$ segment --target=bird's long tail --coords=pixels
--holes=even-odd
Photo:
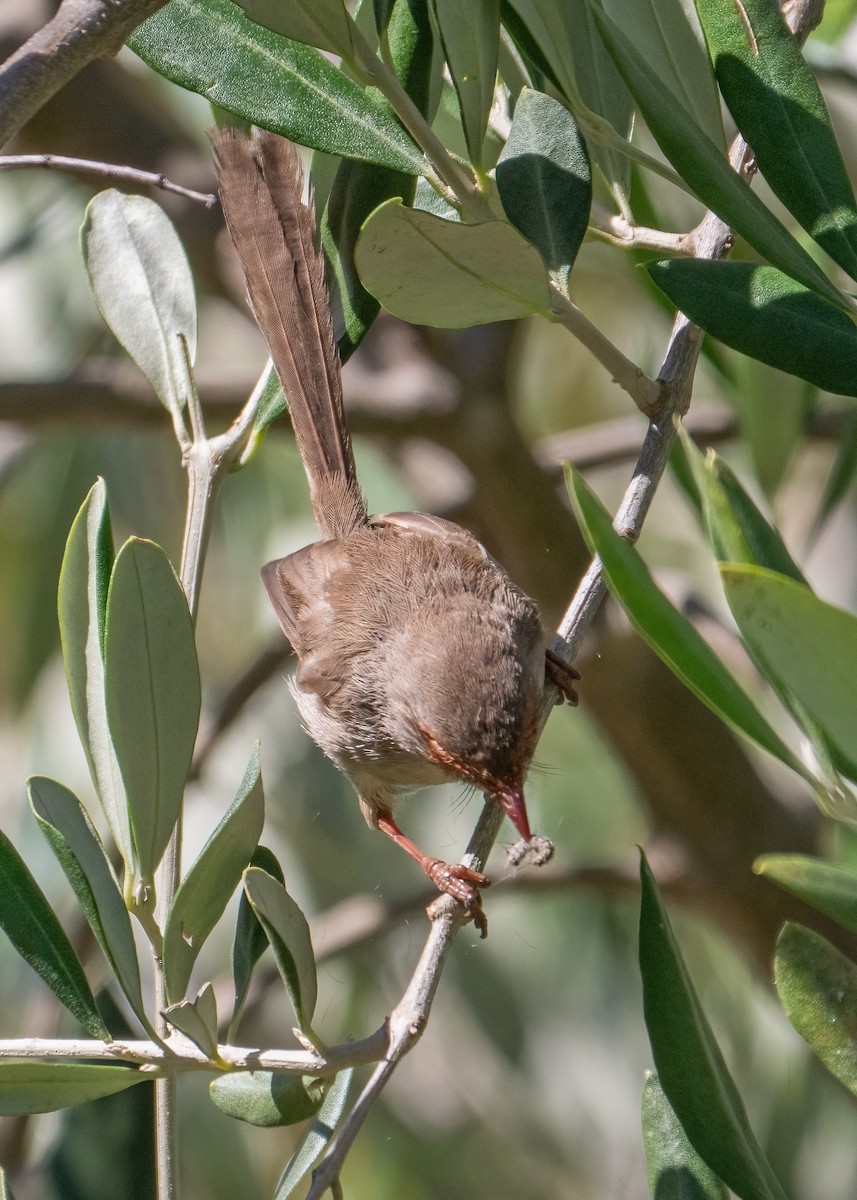
[[[323,538],[340,537],[367,522],[366,508],[358,486],[351,442],[344,418],[340,365],[333,333],[322,255],[317,245],[313,210],[302,200],[302,173],[297,151],[290,141],[262,130],[249,137],[239,130],[224,127],[213,134],[221,202],[228,228],[243,267],[251,307],[264,336],[284,389],[298,446],[307,472],[314,514]]]

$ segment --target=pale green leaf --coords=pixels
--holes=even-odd
[[[270,942],[278,968],[288,993],[301,1031],[313,1037],[311,1022],[317,999],[317,981],[316,968],[307,921],[294,900],[290,897],[282,884],[259,868],[251,867],[244,874],[244,888],[252,907]]]
[[[183,996],[195,961],[205,941],[224,911],[257,847],[264,821],[264,801],[257,744],[235,799],[182,881],[169,912],[164,932],[163,959],[168,998],[175,1003]]]
[[[185,595],[164,551],[152,542],[130,538],[117,557],[110,582],[106,632],[106,689],[108,720],[128,799],[137,860],[143,878],[150,881],[162,856],[179,814],[196,736],[200,709],[200,686],[193,627]]]
[[[228,1116],[259,1127],[277,1127],[295,1124],[314,1116],[320,1109],[326,1089],[317,1077],[309,1076],[298,1076],[260,1071],[240,1071],[219,1076],[208,1086],[212,1102]]]
[[[691,1145],[707,1166],[743,1200],[785,1200],[785,1196],[749,1124],[747,1114],[693,986],[648,864],[642,855],[641,870],[642,891],[639,950],[645,1020],[661,1087]]]
[[[82,252],[94,297],[106,322],[145,375],[165,407],[174,414],[184,407],[187,395],[187,362],[180,338],[184,339],[191,364],[195,358],[197,318],[193,281],[184,250],[170,220],[156,202],[141,196],[127,196],[112,188],[97,195],[88,205],[81,233]]]
[[[322,1155],[337,1129],[344,1113],[354,1069],[350,1068],[338,1073],[326,1096],[324,1102],[303,1141],[287,1165],[275,1189],[274,1200],[288,1200]]]
[[[351,25],[343,0],[289,0],[288,4],[280,0],[235,0],[251,20],[283,36],[340,56],[349,57],[353,52]]]
[[[117,1093],[137,1084],[151,1080],[156,1077],[151,1072],[143,1073],[133,1067],[104,1064],[23,1062],[19,1061],[1,1061],[0,1066],[0,1116],[17,1116],[58,1110]]]
[[[857,1038],[855,1034],[854,1014],[857,1009],[857,966],[819,934],[798,924],[786,923],[778,939],[774,964],[775,982],[779,997],[788,1018],[828,1070],[857,1096]]]
[[[193,1000],[185,1000],[164,1009],[164,1015],[174,1027],[187,1037],[210,1059],[217,1059],[217,1014],[215,993],[211,982],[206,982]]]
[[[849,762],[857,762],[857,617],[820,599],[807,587],[771,570],[740,564],[720,568],[727,598],[740,630],[748,645],[810,714]]]
[[[538,252],[505,220],[469,225],[449,221],[405,207],[395,198],[377,208],[365,224],[357,242],[355,261],[365,287],[391,312],[409,322],[446,328],[462,327],[551,311],[547,273]]]
[[[44,777],[31,777],[28,781],[29,800],[36,819],[74,890],[89,924],[134,1012],[148,1029],[141,989],[141,981],[136,949],[129,916],[118,882],[95,829],[77,797],[60,783]]]
[[[656,585],[641,557],[613,528],[609,515],[578,474],[572,471],[569,475],[569,489],[581,527],[591,546],[601,557],[608,585],[648,644],[681,680],[710,708],[734,729],[744,734],[810,782],[814,780],[802,763],[785,745],[749,697],[699,634],[689,620],[678,611]]]
[[[451,75],[458,98],[465,138],[471,161],[478,167],[482,167],[482,148],[495,89],[499,44],[500,0],[470,0],[463,4],[458,0],[431,0]]]
[[[664,1092],[656,1075],[652,1074],[646,1079],[641,1104],[644,1147],[649,1188],[652,1200],[728,1200],[727,1189],[708,1167],[693,1148]]]
[[[129,874],[133,873],[134,862],[133,843],[123,784],[107,721],[104,673],[104,643],[108,589],[113,560],[113,547],[106,488],[103,480],[98,480],[91,490],[76,517],[68,537],[59,580],[58,611],[63,657],[72,709],[95,787],[112,835]]]

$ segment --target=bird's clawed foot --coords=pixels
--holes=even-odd
[[[451,896],[467,909],[482,938],[487,937],[487,918],[481,904],[479,889],[490,886],[490,880],[486,875],[459,864],[451,864],[435,858],[426,858],[422,864],[424,871],[441,892]]]
[[[541,835],[533,835],[529,840],[521,839],[509,849],[507,857],[509,864],[513,869],[519,867],[528,857],[534,866],[542,866],[551,860],[555,852],[554,843],[549,839]]]
[[[547,649],[545,656],[545,670],[546,680],[554,685],[560,692],[562,696],[570,705],[574,706],[578,704],[579,698],[573,683],[580,680],[580,674],[551,649]]]

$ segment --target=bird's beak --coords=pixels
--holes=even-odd
[[[518,784],[498,792],[495,798],[520,834],[523,839],[529,843],[532,839],[522,784]]]

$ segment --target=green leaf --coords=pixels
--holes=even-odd
[[[103,318],[148,379],[162,403],[174,416],[185,406],[187,390],[187,362],[180,338],[184,339],[191,364],[195,358],[197,320],[193,280],[184,250],[173,226],[159,205],[144,196],[126,196],[112,188],[99,194],[88,204],[81,232],[81,247],[92,291]]]
[[[110,862],[105,853],[97,833],[80,801],[70,790],[52,779],[36,776],[28,780],[29,801],[38,823],[74,890],[89,924],[134,1012],[150,1033],[142,997],[140,972],[130,918]]]
[[[389,7],[384,30],[391,63],[398,78],[420,112],[430,124],[435,116],[440,99],[442,87],[443,58],[436,43],[435,33],[429,9],[431,0],[393,0]]]
[[[656,1075],[652,1074],[646,1079],[642,1099],[642,1121],[648,1182],[651,1200],[728,1200],[727,1189],[706,1165],[692,1147],[663,1091]]]
[[[840,307],[849,310],[849,303],[781,223],[750,188],[744,179],[733,170],[720,150],[688,114],[678,99],[651,68],[621,28],[601,10],[596,10],[599,27],[656,140],[667,158],[701,200],[771,263]]]
[[[588,0],[567,0],[562,4],[547,4],[540,0],[502,0],[503,22],[525,61],[538,63],[539,71],[546,75],[566,100],[583,127],[594,159],[619,203],[626,206],[630,177],[630,157],[648,158],[629,144],[634,114],[634,102],[607,51],[595,24]]]
[[[471,161],[480,169],[483,164],[482,149],[495,88],[499,45],[500,0],[470,0],[465,5],[458,0],[432,0],[434,10],[452,80],[458,97],[467,148]]]
[[[608,514],[577,473],[569,471],[568,487],[578,520],[590,546],[601,556],[608,587],[625,609],[641,636],[670,668],[700,699],[729,725],[761,746],[811,783],[814,779],[773,730],[747,695],[687,619],[680,614],[655,584],[640,556],[614,530]]]
[[[733,0],[696,0],[709,45],[722,95],[771,189],[829,255],[853,277],[857,279],[857,212],[854,195],[821,91],[778,7],[772,0],[742,0],[740,11]]]
[[[194,964],[202,946],[223,913],[257,847],[264,823],[264,797],[260,773],[259,752],[257,743],[236,797],[181,883],[169,912],[164,930],[163,959],[168,999],[174,1003],[183,997]]]
[[[660,1084],[690,1142],[707,1166],[743,1200],[785,1200],[784,1194],[753,1133],[742,1102],[695,992],[646,859],[641,855],[640,969],[642,973],[644,1013]]]
[[[206,97],[223,109],[314,149],[366,160],[416,175],[423,167],[423,156],[399,123],[389,105],[372,90],[360,88],[319,51],[280,36],[248,20],[232,0],[173,0],[132,33],[128,44],[148,64],[174,82]]]
[[[212,1102],[228,1116],[259,1127],[275,1127],[292,1125],[312,1117],[319,1111],[326,1091],[319,1079],[313,1076],[296,1077],[291,1075],[261,1071],[240,1071],[216,1077],[208,1087]]]
[[[573,117],[561,104],[544,94],[526,89],[518,99],[509,136],[496,168],[496,179],[503,207],[512,223],[540,252],[545,265],[563,292],[567,292],[569,274],[586,231],[592,196],[591,174],[585,145]]]
[[[274,1200],[289,1200],[304,1178],[320,1158],[335,1133],[344,1112],[354,1069],[350,1068],[338,1073],[326,1096],[321,1108],[298,1149],[289,1161],[275,1189]]]
[[[853,1093],[857,1095],[857,1025],[854,1020],[857,1009],[857,967],[820,935],[798,924],[786,923],[778,938],[774,967],[776,988],[786,1014],[797,1031],[804,1038],[827,1069]]]
[[[346,58],[353,54],[353,47],[350,20],[342,0],[292,0],[286,5],[280,0],[235,0],[245,12],[249,19],[285,37]]]
[[[822,859],[799,855],[766,854],[757,859],[753,866],[755,872],[769,879],[851,931],[857,933],[857,873]]]
[[[63,656],[72,709],[95,787],[111,832],[129,875],[133,874],[134,856],[129,817],[121,776],[108,726],[104,690],[104,642],[108,587],[113,561],[113,545],[105,483],[99,479],[89,493],[75,519],[68,537],[59,580],[58,611]]]
[[[396,195],[405,201],[412,201],[415,189],[415,177],[344,158],[339,165],[320,224],[321,243],[325,254],[334,328],[341,359],[346,361],[360,343],[380,310],[379,301],[366,290],[359,277],[354,257],[358,237],[363,224],[374,210],[385,201]]]
[[[137,1084],[151,1080],[155,1077],[151,1072],[143,1073],[133,1067],[76,1063],[50,1063],[2,1061],[0,1065],[0,1116],[14,1116],[53,1111],[114,1094]]]
[[[278,881],[257,867],[249,867],[244,874],[244,888],[252,907],[270,942],[277,965],[290,998],[300,1030],[314,1039],[311,1023],[317,997],[317,981],[316,968],[307,921],[300,909]]]
[[[845,395],[857,395],[857,331],[852,320],[832,304],[775,268],[744,263],[673,260],[647,264],[651,277],[677,307],[710,334],[743,353],[806,380],[827,391]]]
[[[229,1042],[233,1041],[248,993],[253,970],[259,958],[269,944],[264,930],[257,918],[245,892],[242,889],[231,956],[235,995],[234,1009],[228,1036]],[[274,854],[264,846],[258,846],[253,855],[250,865],[261,869],[284,886],[283,872]]]
[[[806,582],[777,531],[761,513],[725,462],[711,451],[704,461],[682,428],[680,434],[702,500],[708,537],[720,562],[750,563],[771,569],[800,583]],[[829,778],[827,792],[819,792],[819,799],[832,816],[841,816],[854,806],[842,782],[832,777],[838,769],[849,775],[855,770],[852,760],[842,755],[806,710],[769,670],[765,660],[757,660],[757,665],[811,741],[819,761]]]
[[[247,450],[242,458],[242,466],[258,448],[269,426],[287,410],[281,383],[271,360],[269,360],[257,385],[260,390],[259,398],[254,419],[254,432]]]
[[[211,983],[207,982],[202,987],[193,1001],[185,1000],[164,1009],[164,1015],[173,1026],[187,1037],[211,1060],[217,1059],[217,1033],[218,1025],[215,993]]]
[[[179,815],[193,750],[200,714],[200,685],[192,622],[183,590],[163,549],[151,542],[133,538],[124,544],[114,564],[108,600],[106,635],[106,698],[110,728],[128,799],[137,858],[143,879],[151,880]]]
[[[723,128],[720,99],[704,37],[697,22],[695,9],[679,0],[637,0],[630,6],[623,0],[592,0],[596,8],[601,8],[622,30],[648,65],[695,123],[720,150],[725,152],[726,140]]]
[[[41,890],[8,838],[0,831],[0,925],[19,954],[40,976],[55,995],[93,1037],[109,1042],[110,1034],[98,1012],[82,967],[57,918]]]
[[[363,284],[392,313],[413,323],[445,328],[462,327],[551,311],[546,271],[537,251],[504,220],[465,225],[406,208],[395,198],[380,206],[368,219],[357,241],[355,260]]]
[[[741,632],[748,646],[818,723],[846,760],[857,763],[857,617],[822,601],[805,586],[774,572],[745,564],[722,567],[721,575],[729,604]]]
[[[724,562],[752,563],[769,568],[800,582],[804,582],[804,577],[788,550],[780,535],[758,508],[726,462],[712,450],[703,458],[682,425],[679,433],[701,497],[708,536],[718,560]]]

